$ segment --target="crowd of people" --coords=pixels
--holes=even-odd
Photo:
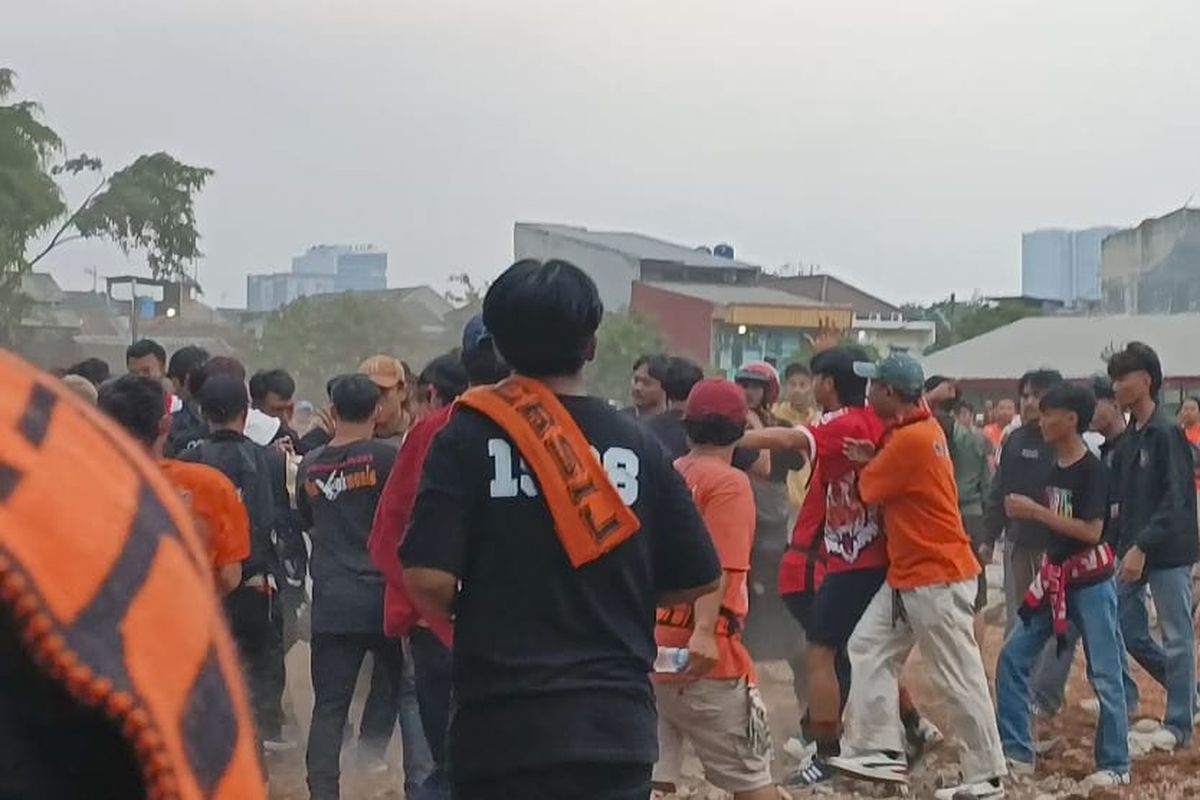
[[[300,405],[285,364],[249,375],[241,362],[188,345],[169,355],[150,339],[131,345],[121,377],[94,358],[63,371],[61,392],[71,391],[123,428],[187,507],[204,549],[204,564],[241,660],[259,759],[299,745],[285,704],[286,653],[301,637],[309,640],[315,702],[305,748],[310,797],[336,799],[352,697],[368,654],[374,666],[359,732],[358,757],[367,769],[386,769],[387,744],[398,725],[408,798],[667,798],[680,788],[687,742],[711,783],[741,800],[768,800],[839,778],[902,785],[944,735],[916,706],[900,676],[915,647],[960,749],[961,782],[936,790],[940,800],[1003,797],[1008,779],[1033,773],[1046,747],[1031,723],[1060,715],[1076,649],[1082,644],[1097,719],[1091,787],[1128,784],[1132,758],[1147,749],[1170,752],[1190,744],[1197,701],[1192,580],[1198,545],[1200,402],[1189,398],[1174,420],[1162,404],[1163,368],[1151,347],[1131,342],[1085,385],[1040,368],[1019,378],[1017,396],[974,407],[950,377],[925,375],[919,361],[900,351],[875,360],[855,344],[822,345],[808,363],[748,362],[726,380],[681,355],[649,354],[633,363],[628,408],[586,394],[582,370],[594,356],[603,309],[594,282],[568,262],[526,260],[497,277],[457,348],[415,372],[390,354],[369,355],[354,374],[330,376],[323,402]],[[790,662],[802,721],[779,750],[794,764],[780,772],[755,662]],[[981,644],[989,565],[1001,546],[1006,633],[990,685]],[[1131,660],[1166,690],[1162,720],[1142,720]]]

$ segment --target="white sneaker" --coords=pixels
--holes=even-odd
[[[816,742],[806,742],[801,736],[792,736],[785,741],[782,748],[785,754],[798,762],[800,768],[802,769],[811,762],[817,751],[817,746]]]
[[[1021,761],[1011,758],[1006,758],[1006,765],[1011,776],[1015,778],[1032,777],[1035,772],[1035,764]]]
[[[829,765],[842,774],[871,782],[897,784],[908,784],[908,767],[906,761],[898,754],[880,752],[853,756],[842,756],[830,758]]]
[[[1130,726],[1130,731],[1141,734],[1152,734],[1158,731],[1161,727],[1161,723],[1159,720],[1150,718],[1143,718],[1138,720]]]
[[[1108,770],[1101,770],[1090,775],[1082,781],[1081,786],[1085,793],[1089,792],[1094,789],[1099,788],[1118,786],[1130,784],[1131,780],[1129,772],[1119,773]]]
[[[1150,736],[1150,742],[1155,749],[1168,752],[1174,751],[1178,747],[1180,743],[1176,735],[1166,728],[1160,728]]]
[[[996,778],[991,780],[944,788],[935,791],[934,796],[937,800],[973,800],[1003,798],[1006,793],[1001,779]]]

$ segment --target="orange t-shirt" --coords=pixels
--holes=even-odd
[[[163,474],[181,496],[192,514],[197,530],[207,547],[213,571],[221,567],[242,561],[250,555],[248,513],[233,483],[221,471],[203,464],[164,459],[158,462]]]
[[[675,466],[687,483],[713,542],[724,573],[725,585],[722,601],[722,614],[737,620],[732,635],[717,635],[719,663],[703,677],[713,679],[732,679],[746,677],[752,685],[755,679],[752,660],[741,640],[740,632],[749,609],[747,581],[756,521],[754,498],[750,482],[745,473],[718,459],[707,456],[687,455],[675,460]],[[686,647],[692,631],[692,625],[682,626],[658,624],[655,636],[658,645],[668,647]],[[671,609],[678,618],[690,618],[691,605]],[[726,630],[729,620],[718,623],[718,631]],[[668,679],[674,676],[655,676]]]
[[[887,581],[892,588],[905,589],[962,581],[977,576],[980,570],[959,512],[953,468],[945,436],[939,423],[926,414],[893,429],[876,455],[859,473],[859,492],[863,503],[882,506],[889,563]]]

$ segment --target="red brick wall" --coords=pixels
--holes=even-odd
[[[670,354],[689,357],[703,366],[709,365],[711,360],[713,306],[709,301],[678,294],[635,281],[632,286],[630,310],[633,315],[652,321],[657,325],[663,339],[664,346]]]

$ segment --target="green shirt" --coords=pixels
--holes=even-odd
[[[955,478],[957,484],[959,509],[962,514],[982,515],[982,499],[986,496],[990,479],[987,461],[990,445],[981,432],[966,427],[955,422],[953,432],[953,438],[950,444]]]

